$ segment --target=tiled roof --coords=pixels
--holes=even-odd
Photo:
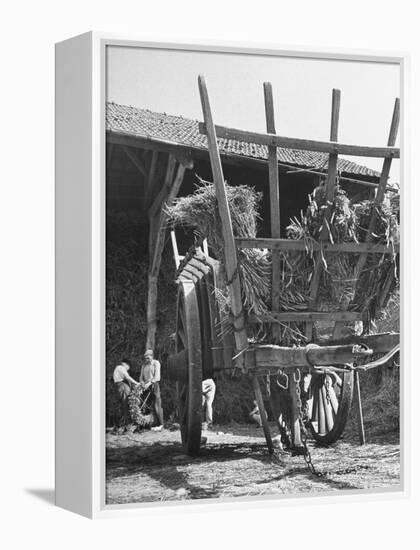
[[[207,137],[199,133],[198,122],[184,117],[158,113],[145,109],[108,102],[107,106],[106,119],[106,128],[108,132],[119,134],[165,141],[197,149],[207,149]],[[279,162],[294,166],[319,170],[327,167],[328,155],[323,153],[278,148],[278,158]],[[258,159],[267,159],[267,146],[226,139],[218,139],[219,147],[222,152]],[[369,168],[339,157],[338,168],[341,172],[353,175],[358,175],[374,177],[379,177],[379,173]]]

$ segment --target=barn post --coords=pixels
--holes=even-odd
[[[176,158],[173,154],[169,154],[165,177],[162,187],[153,201],[148,210],[149,224],[149,260],[148,281],[147,304],[147,324],[146,349],[154,349],[156,341],[157,321],[158,281],[163,251],[165,246],[165,242],[167,215],[165,211],[165,206],[169,206],[176,197],[183,181],[186,169],[191,169],[194,163],[186,157]],[[152,160],[151,170],[156,171],[156,157],[154,163]],[[152,173],[150,180],[155,176]]]

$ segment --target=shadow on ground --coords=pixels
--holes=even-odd
[[[25,488],[25,492],[51,505],[55,505],[55,490],[53,489],[39,488]]]

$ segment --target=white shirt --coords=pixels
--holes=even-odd
[[[114,383],[116,383],[121,382],[126,380],[130,380],[130,378],[128,374],[128,371],[127,366],[121,364],[116,366],[113,373],[113,377]]]
[[[140,383],[146,384],[160,381],[160,361],[156,360],[151,361],[153,362],[143,365],[141,372],[140,379]]]

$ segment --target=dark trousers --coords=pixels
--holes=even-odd
[[[120,419],[120,425],[125,425],[126,426],[129,422],[129,416],[128,397],[129,393],[130,395],[131,390],[130,386],[126,383],[122,381],[115,384],[122,410],[122,416]]]
[[[152,389],[154,397],[154,408],[158,419],[159,425],[163,425],[164,424],[163,413],[161,395],[160,386],[159,382],[155,382],[152,387]]]

